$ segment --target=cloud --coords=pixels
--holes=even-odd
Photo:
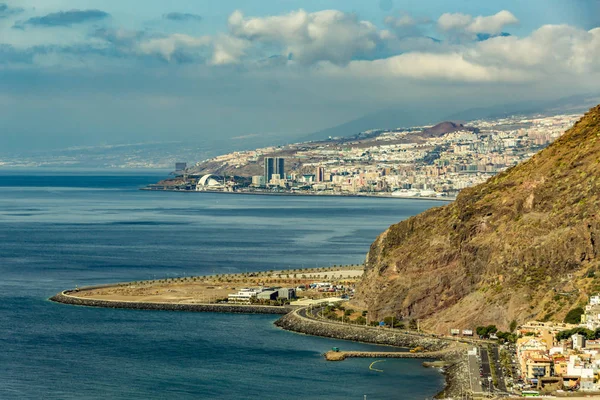
[[[120,47],[123,46],[133,46],[139,41],[146,37],[146,32],[142,31],[122,29],[118,29],[100,28],[93,32],[90,36],[95,39],[101,39]]]
[[[417,19],[406,13],[404,13],[398,16],[390,15],[384,18],[384,23],[400,37],[421,36],[425,36],[425,30],[434,22],[429,19]]]
[[[8,4],[4,3],[0,3],[0,19],[8,17],[14,15],[18,14],[24,11],[23,8],[15,7],[10,7]]]
[[[390,26],[395,28],[399,28],[412,27],[417,25],[417,20],[416,22],[414,18],[407,14],[405,14],[399,17],[391,16],[387,16],[384,20],[385,23]]]
[[[459,46],[445,47],[444,51],[432,52],[412,52],[372,61],[353,61],[345,68],[324,65],[325,73],[335,75],[350,75],[356,77],[381,77],[386,78],[401,77],[419,80],[477,83],[505,83],[542,82],[558,78],[579,78],[600,73],[600,28],[587,31],[564,25],[546,25],[533,32],[530,36],[522,38],[511,36],[499,36],[480,42]]]
[[[298,10],[285,15],[264,17],[245,17],[241,11],[236,11],[228,18],[229,30],[233,36],[273,49],[287,55],[295,62],[306,65],[325,60],[337,64],[343,65],[355,58],[367,58],[374,55],[381,41],[380,35],[375,25],[370,22],[359,20],[356,15],[334,10],[327,10],[311,13],[302,10]]]
[[[438,22],[438,27],[443,31],[464,30],[472,23],[473,19],[471,15],[459,13],[445,13],[439,17]]]
[[[73,41],[65,43],[49,36],[53,42],[36,42],[32,45],[4,45],[0,50],[2,68],[21,68],[25,65],[42,68],[49,66],[60,67],[60,63],[72,68],[108,68],[121,65],[130,67],[157,68],[166,64],[191,64],[193,69],[201,66],[214,73],[223,65],[240,65],[239,71],[258,71],[267,75],[277,72],[284,74],[311,74],[315,76],[335,76],[353,80],[376,78],[392,81],[399,78],[417,81],[462,83],[535,82],[569,77],[578,78],[600,71],[600,28],[589,31],[564,25],[546,25],[524,37],[510,36],[501,29],[519,21],[508,11],[485,17],[475,17],[464,14],[443,14],[435,26],[447,34],[442,42],[427,36],[424,27],[434,28],[430,21],[416,19],[406,14],[386,17],[385,22],[389,29],[379,30],[371,22],[360,20],[356,15],[333,10],[310,13],[301,9],[287,14],[264,17],[248,17],[238,10],[228,18],[228,31],[209,36],[107,28],[97,29],[91,33],[83,33]],[[451,40],[452,35],[464,35],[468,40]],[[231,69],[221,68],[224,75]],[[29,33],[16,31],[14,35]]]
[[[519,20],[511,13],[509,11],[503,10],[494,15],[485,17],[481,16],[476,17],[473,21],[467,28],[468,31],[475,33],[482,33],[497,34],[501,33],[505,26],[514,25],[519,24]]]
[[[518,70],[527,70],[541,77],[564,75],[584,75],[600,71],[600,28],[587,31],[566,25],[545,25],[532,33],[530,36],[522,38],[514,37],[498,37],[479,43],[471,52],[469,58],[475,60],[481,64],[493,66],[503,65]]]
[[[93,21],[101,20],[109,17],[111,15],[103,11],[91,9],[92,10],[74,10],[51,13],[41,17],[33,17],[21,23],[16,24],[15,27],[23,27],[26,25],[46,27],[68,26]]]
[[[480,16],[474,17],[468,14],[456,13],[446,13],[439,17],[438,22],[438,28],[443,32],[460,32],[472,34],[484,33],[494,35],[500,34],[506,26],[519,24],[519,20],[509,11],[503,10],[494,15],[488,16]]]
[[[189,21],[200,22],[203,18],[199,15],[189,13],[173,12],[169,12],[171,13],[163,14],[163,18],[168,20],[175,21],[181,21],[185,22]]]
[[[245,56],[247,49],[252,45],[249,41],[227,35],[221,35],[214,41],[213,54],[210,64],[218,65],[236,64],[240,62],[243,56]]]
[[[138,30],[133,30],[102,28],[96,30],[91,36],[102,41],[103,45],[98,46],[104,49],[106,53],[112,52],[116,57],[144,62],[150,57],[171,63],[188,63],[193,62],[202,63],[210,58],[212,51],[213,38],[209,36],[193,36],[179,33],[171,34],[161,34]]]
[[[180,61],[187,61],[192,59],[196,51],[201,49],[205,49],[212,44],[212,37],[206,36],[196,37],[184,34],[173,34],[165,37],[155,38],[151,38],[143,40],[137,45],[137,49],[138,53],[145,54],[156,55],[167,61],[177,60]]]
[[[437,81],[470,82],[523,82],[531,78],[527,72],[520,72],[501,66],[488,66],[479,64],[474,60],[470,60],[462,53],[443,53],[441,54],[412,52],[384,59],[371,61],[354,61],[349,64],[347,70],[330,70],[330,73],[347,73],[354,76],[391,78],[398,77],[420,80]]]

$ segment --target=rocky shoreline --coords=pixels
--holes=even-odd
[[[232,313],[251,314],[262,314],[283,315],[289,313],[294,308],[283,306],[241,305],[217,304],[189,304],[167,303],[135,302],[88,299],[77,297],[70,295],[71,291],[64,291],[50,298],[51,301],[64,304],[93,307],[120,309],[150,310],[173,311],[204,312]]]

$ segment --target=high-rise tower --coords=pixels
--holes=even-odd
[[[325,172],[325,168],[321,166],[319,166],[316,168],[315,181],[318,182],[324,182],[325,178],[324,179]]]
[[[275,172],[275,159],[272,157],[265,157],[264,160],[264,170],[265,184],[269,183],[272,177],[272,176]]]
[[[265,183],[268,184],[271,180],[273,175],[279,175],[279,179],[285,179],[285,159],[281,157],[275,157],[277,158],[269,157],[264,157],[264,169]]]
[[[276,159],[275,157],[275,174],[279,174],[280,179],[284,179],[286,178],[285,171],[285,159],[281,157],[277,157]]]

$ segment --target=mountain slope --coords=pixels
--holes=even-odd
[[[446,333],[449,328],[466,328],[492,323],[506,329],[513,318],[520,322],[531,319],[561,320],[570,308],[587,300],[587,295],[600,290],[599,254],[600,248],[600,105],[589,111],[577,124],[554,143],[527,161],[475,187],[463,190],[455,202],[443,207],[433,209],[392,226],[373,243],[367,258],[367,270],[353,301],[359,306],[367,307],[372,320],[391,315],[420,319],[423,328]]]
[[[349,137],[368,130],[375,129],[392,129],[406,127],[426,125],[439,121],[440,115],[435,115],[429,110],[424,110],[420,112],[407,112],[396,109],[387,109],[375,113],[366,115],[351,121],[304,136],[298,139],[301,141],[314,141],[325,140],[329,137]]]
[[[447,120],[460,121],[468,121],[478,119],[493,119],[516,115],[533,115],[538,114],[551,115],[555,113],[564,113],[569,112],[576,113],[583,112],[599,102],[600,100],[600,93],[587,93],[546,101],[528,101],[506,104],[502,104],[490,107],[474,108],[455,113],[446,117]]]
[[[439,109],[424,107],[409,110],[398,107],[383,110],[375,113],[369,114],[348,122],[307,135],[298,137],[297,141],[314,141],[325,140],[329,137],[350,137],[364,131],[374,129],[390,129],[429,125],[442,121],[468,121],[478,119],[502,118],[513,115],[551,114],[563,112],[582,112],[600,101],[600,93],[589,93],[587,94],[576,95],[549,101],[529,101],[470,109],[449,115]]]

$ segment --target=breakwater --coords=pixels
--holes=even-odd
[[[140,302],[117,301],[107,300],[88,299],[71,295],[72,291],[64,291],[50,298],[50,300],[59,303],[82,306],[121,309],[150,310],[173,311],[204,312],[232,313],[247,314],[268,314],[279,315],[286,314],[292,311],[294,307],[282,306],[242,305],[218,304],[190,304],[168,303]]]
[[[406,352],[372,352],[350,351],[328,351],[325,355],[325,359],[329,361],[341,361],[347,358],[389,358],[432,359],[438,359],[448,355],[448,351],[426,352],[420,352],[416,353]]]
[[[402,333],[388,329],[367,327],[356,325],[346,325],[308,318],[299,315],[296,310],[287,314],[274,323],[285,330],[316,336],[369,343],[388,345],[407,348],[421,347],[424,351],[439,351],[448,347],[448,342],[439,339],[428,337]]]

